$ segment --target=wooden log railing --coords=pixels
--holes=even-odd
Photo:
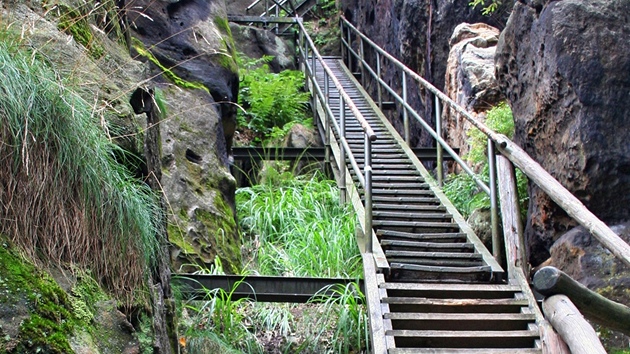
[[[560,270],[554,267],[547,266],[539,270],[535,275],[533,281],[534,288],[540,293],[546,296],[565,295],[570,299],[584,316],[590,320],[607,328],[618,331],[630,336],[630,308],[622,304],[612,301],[601,295],[589,289]]]

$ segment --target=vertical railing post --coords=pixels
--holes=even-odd
[[[372,230],[372,168],[372,142],[367,134],[364,134],[365,138],[364,149],[364,179],[365,183],[364,188],[364,194],[365,204],[364,208],[365,212],[365,232],[366,242],[365,251],[368,253],[372,253],[373,249]]]
[[[279,7],[277,3],[275,6],[275,16],[277,20],[279,17],[280,8]],[[276,35],[279,33],[279,23],[276,23],[275,26],[274,31]]]
[[[346,202],[346,172],[345,174],[346,166],[346,154],[345,147],[340,143],[340,160],[339,164],[340,188],[340,202],[344,205]],[[345,105],[345,101],[340,90],[339,95],[340,124],[340,141],[344,141],[346,138]]]
[[[325,102],[325,109],[324,107],[325,115],[324,113],[325,119],[325,154],[325,165],[327,168],[331,168],[330,149],[330,119],[333,118],[329,116],[329,111],[328,107],[330,106],[330,87],[329,83],[328,72],[324,71],[324,80]],[[327,170],[324,171],[329,171],[333,169]]]
[[[353,55],[351,53],[351,33],[350,29],[348,29],[347,34],[347,42],[346,44],[348,52],[348,68],[351,73],[353,73],[353,67],[352,63],[353,59]]]
[[[347,64],[346,59],[347,59],[347,55],[345,45],[343,40],[344,36],[344,26],[343,19],[340,18],[339,27],[340,25],[340,50],[342,58],[342,62]]]
[[[382,110],[383,106],[382,97],[382,88],[380,83],[381,73],[381,63],[380,54],[377,50],[376,52],[376,56],[377,74],[377,96],[379,108]]]
[[[360,41],[360,57],[359,59],[361,71],[360,70],[361,76],[361,82],[363,87],[367,86],[366,85],[364,62],[365,60],[364,46],[364,42],[362,37],[359,37]]]
[[[267,16],[268,18],[268,11],[269,7],[268,4],[268,0],[265,0],[264,5],[265,9],[264,13],[266,18]]]
[[[440,142],[436,140],[437,167],[437,181],[439,186],[442,187],[443,185],[443,175],[444,177],[443,168],[444,168],[443,161],[443,151],[442,146]],[[441,106],[439,98],[437,95],[434,95],[435,99],[435,115],[436,123],[435,122],[437,136],[441,138],[443,137],[442,129],[441,112]]]
[[[491,216],[492,238],[492,243],[493,255],[497,261],[501,264],[503,263],[502,249],[503,247],[499,230],[499,218],[497,202],[497,182],[496,184],[497,175],[495,149],[494,142],[488,138],[488,156],[489,178]]]
[[[403,69],[402,74],[402,80],[403,102],[403,116],[404,134],[404,138],[405,142],[409,145],[410,143],[410,139],[408,111],[406,107],[408,98],[407,95],[407,76],[405,71]]]

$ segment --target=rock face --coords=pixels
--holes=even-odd
[[[168,229],[169,239],[175,246],[171,251],[173,265],[176,271],[193,271],[199,266],[206,268],[213,264],[218,256],[228,273],[240,268],[240,250],[234,214],[235,179],[228,172],[228,156],[236,123],[236,105],[238,90],[238,77],[234,45],[227,19],[224,1],[191,0],[187,1],[169,1],[137,0],[127,2],[127,16],[133,35],[142,41],[132,41],[139,58],[143,57],[152,63],[154,82],[162,90],[165,111],[160,122],[162,149],[162,184],[170,211]]]
[[[497,78],[513,109],[516,129],[515,140],[537,161],[576,196],[603,221],[611,223],[630,219],[630,194],[623,192],[630,190],[630,73],[630,2],[611,0],[563,0],[559,1],[526,1],[517,3],[499,42],[496,60]],[[530,187],[530,204],[526,230],[531,262],[536,265],[548,257],[551,244],[559,234],[572,227],[573,223],[537,188]]]
[[[230,27],[232,32],[235,44],[238,51],[243,53],[247,58],[261,58],[264,56],[272,56],[273,60],[269,64],[270,69],[274,72],[279,72],[285,70],[296,70],[296,64],[295,57],[292,53],[294,48],[282,39],[274,34],[272,31],[250,26],[246,26],[230,23]]]
[[[494,58],[500,30],[483,23],[471,24],[463,23],[456,27],[450,41],[451,48],[447,64],[444,92],[452,99],[482,121],[485,119],[485,112],[494,105],[500,102],[504,97],[498,88],[494,73]],[[471,124],[460,115],[448,109],[444,109],[442,114],[443,128],[443,135],[450,145],[460,149],[460,155],[465,156],[469,149],[467,131],[471,128]]]
[[[561,269],[573,278],[590,288],[596,290],[609,299],[630,305],[630,269],[592,237],[590,233],[582,227],[577,227],[567,232],[554,243],[550,250],[551,256],[551,265]],[[610,227],[626,242],[630,242],[630,224],[626,223]]]
[[[474,23],[487,23],[500,27],[507,17],[501,14],[497,18],[482,16],[479,10],[471,8],[468,0],[440,0],[436,1],[420,0],[342,0],[341,5],[345,17],[377,44],[440,89],[444,88],[447,58],[449,54],[450,37],[455,27],[463,22]],[[427,96],[425,92],[419,90],[414,84],[408,85],[410,105],[425,115],[425,120],[434,125],[434,115],[432,109],[432,98]],[[412,121],[412,146],[429,146],[433,141],[427,133],[423,132],[419,124]],[[383,68],[384,80],[401,94],[401,74],[388,64]],[[399,116],[389,117],[398,131],[402,133],[402,112]],[[367,88],[372,93],[376,93],[376,86],[370,82]],[[506,8],[510,8],[511,2],[506,1]],[[368,58],[371,62],[375,63],[375,58]]]

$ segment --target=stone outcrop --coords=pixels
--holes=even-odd
[[[162,149],[162,184],[170,213],[168,229],[169,239],[174,246],[170,252],[175,271],[193,271],[197,266],[208,267],[219,257],[227,272],[236,271],[240,266],[240,250],[234,214],[234,201],[235,181],[228,171],[228,156],[236,123],[236,105],[238,90],[238,72],[235,49],[226,13],[225,2],[201,0],[177,1],[133,0],[126,3],[128,21],[134,37],[141,41],[131,40],[137,57],[151,62],[153,82],[162,92],[165,111],[160,122]]]
[[[436,1],[420,0],[342,0],[341,5],[345,17],[376,43],[440,89],[444,88],[447,58],[448,58],[450,38],[456,26],[464,22],[473,23],[487,23],[500,28],[507,18],[507,14],[503,12],[495,17],[482,16],[480,10],[471,8],[468,0],[440,0]],[[423,115],[434,126],[433,99],[410,82],[408,88],[410,105]],[[432,144],[432,140],[427,133],[423,131],[419,124],[412,121],[412,146],[428,146]],[[387,65],[383,68],[384,80],[400,93],[402,88],[400,74],[392,67]],[[402,113],[389,118],[398,131],[402,133]],[[369,82],[367,89],[373,93],[377,92],[373,82]],[[506,8],[511,7],[511,1],[505,1]],[[375,63],[375,59],[370,56],[369,61]]]
[[[517,3],[499,42],[496,60],[497,78],[513,109],[516,129],[515,140],[537,161],[576,196],[603,221],[613,223],[630,219],[630,194],[626,193],[630,188],[630,43],[630,2],[611,0],[563,0],[559,1],[525,1]],[[530,187],[530,213],[527,218],[526,235],[531,261],[534,265],[548,258],[551,243],[574,225],[559,208],[535,187]]]
[[[264,56],[272,56],[273,60],[268,64],[272,72],[280,72],[284,70],[296,70],[296,62],[294,52],[294,46],[275,35],[272,31],[251,26],[247,26],[230,23],[230,27],[232,32],[237,51],[242,53],[248,58],[261,58]]]
[[[505,98],[498,88],[494,73],[494,58],[500,30],[483,23],[472,24],[464,23],[456,27],[450,41],[451,48],[447,64],[444,92],[457,103],[466,109],[478,119],[483,121],[487,110]],[[460,148],[460,156],[465,156],[469,150],[467,131],[473,126],[465,118],[449,109],[444,109],[442,115],[443,135],[452,147]]]

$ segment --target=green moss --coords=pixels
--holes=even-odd
[[[222,41],[224,53],[219,53],[218,63],[223,67],[229,70],[234,73],[238,73],[237,55],[233,38],[229,23],[226,17],[217,16],[214,20],[214,24],[220,31],[224,33],[222,37]]]
[[[102,58],[105,53],[105,50],[102,44],[97,40],[92,31],[85,15],[82,14],[75,10],[65,8],[59,19],[58,25],[58,29],[70,35],[79,43],[85,47],[92,58],[97,59]]]
[[[172,82],[179,87],[186,89],[200,89],[210,93],[209,89],[202,83],[196,82],[187,81],[178,76],[170,69],[166,67],[148,50],[144,46],[137,38],[132,38],[132,44],[134,49],[141,55],[145,57],[159,68],[162,70],[163,75]]]
[[[10,250],[6,242],[0,249],[0,268],[2,272],[0,284],[0,302],[6,305],[18,307],[25,304],[26,308],[25,318],[20,325],[18,338],[2,338],[1,341],[14,341],[15,347],[11,353],[37,352],[56,353],[72,353],[68,339],[77,325],[82,323],[71,311],[72,307],[69,299],[65,292],[47,275],[43,273]]]
[[[98,284],[88,272],[79,272],[77,282],[71,290],[70,300],[75,317],[89,324],[94,319],[96,311],[95,306],[97,302],[107,300],[107,296]]]
[[[206,228],[207,232],[213,232],[216,245],[217,254],[223,264],[229,265],[231,273],[239,273],[241,264],[240,253],[240,247],[239,243],[234,237],[237,231],[233,211],[219,193],[214,198],[214,204],[219,214],[212,213],[206,210],[198,209],[195,212],[195,216]]]

